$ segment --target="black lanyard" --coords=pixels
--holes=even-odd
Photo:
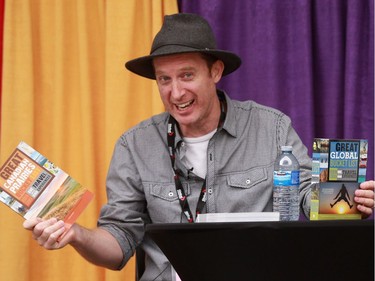
[[[171,163],[174,174],[174,178],[176,189],[177,194],[180,204],[182,211],[186,217],[189,223],[193,223],[194,219],[188,203],[187,198],[178,174],[175,167],[176,149],[175,145],[176,129],[177,123],[175,119],[170,115],[168,122],[168,126],[167,137],[169,151],[170,155]],[[206,187],[206,177],[203,182],[196,210],[196,216],[201,213],[205,205],[207,200]],[[221,113],[219,122],[218,127],[222,126],[224,122],[226,114],[226,108],[225,97],[221,94],[218,95],[220,101],[221,107]]]

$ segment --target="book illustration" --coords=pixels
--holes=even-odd
[[[338,139],[316,138],[313,143],[312,170],[312,181],[313,185],[311,195],[311,211],[310,220],[335,219],[361,219],[360,213],[357,209],[354,200],[354,191],[359,188],[359,184],[365,180],[366,176],[368,142],[366,140]]]
[[[45,219],[54,217],[58,219],[64,220],[67,228],[71,226],[93,198],[93,194],[65,172],[55,165],[33,148],[24,142],[20,143],[8,159],[0,169],[0,201],[11,208],[15,212],[27,219],[38,217]]]
[[[344,200],[348,205],[350,209],[354,206],[350,204],[350,196],[346,188],[345,184],[341,184],[341,187],[337,194],[334,198],[334,200],[337,200],[332,204],[331,202],[330,205],[332,209],[336,204],[342,200]],[[342,206],[340,209],[341,210],[343,210]],[[320,187],[323,189],[323,186]],[[357,186],[354,187],[357,188]],[[322,200],[321,204],[323,202]],[[342,212],[343,214],[343,211]]]
[[[320,192],[321,194],[319,202],[319,213],[324,214],[355,214],[356,212],[353,201],[355,191],[358,187],[359,183],[344,183],[330,182],[320,183]]]

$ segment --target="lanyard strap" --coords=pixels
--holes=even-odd
[[[176,129],[177,123],[175,119],[170,115],[168,122],[168,127],[167,138],[170,157],[171,161],[171,165],[173,170],[176,189],[177,194],[182,211],[186,217],[189,223],[193,223],[194,221],[193,215],[190,209],[188,201],[180,179],[175,167],[176,149],[175,145]],[[206,177],[203,182],[196,210],[196,216],[201,213],[205,205],[207,200],[206,187]],[[224,96],[219,94],[218,96],[220,101],[221,109],[221,113],[219,122],[218,127],[222,126],[224,122],[226,114],[226,105]]]

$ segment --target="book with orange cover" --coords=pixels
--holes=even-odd
[[[94,194],[71,177],[71,176],[55,165],[33,148],[26,143],[21,141],[14,151],[0,169],[0,201],[7,205],[14,211],[27,219],[38,217],[45,219],[53,218],[64,220],[67,231],[87,206],[92,199]]]

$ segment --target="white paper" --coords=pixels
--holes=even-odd
[[[247,222],[268,221],[280,221],[280,216],[279,212],[243,212],[241,213],[214,213],[198,214],[196,222]]]

